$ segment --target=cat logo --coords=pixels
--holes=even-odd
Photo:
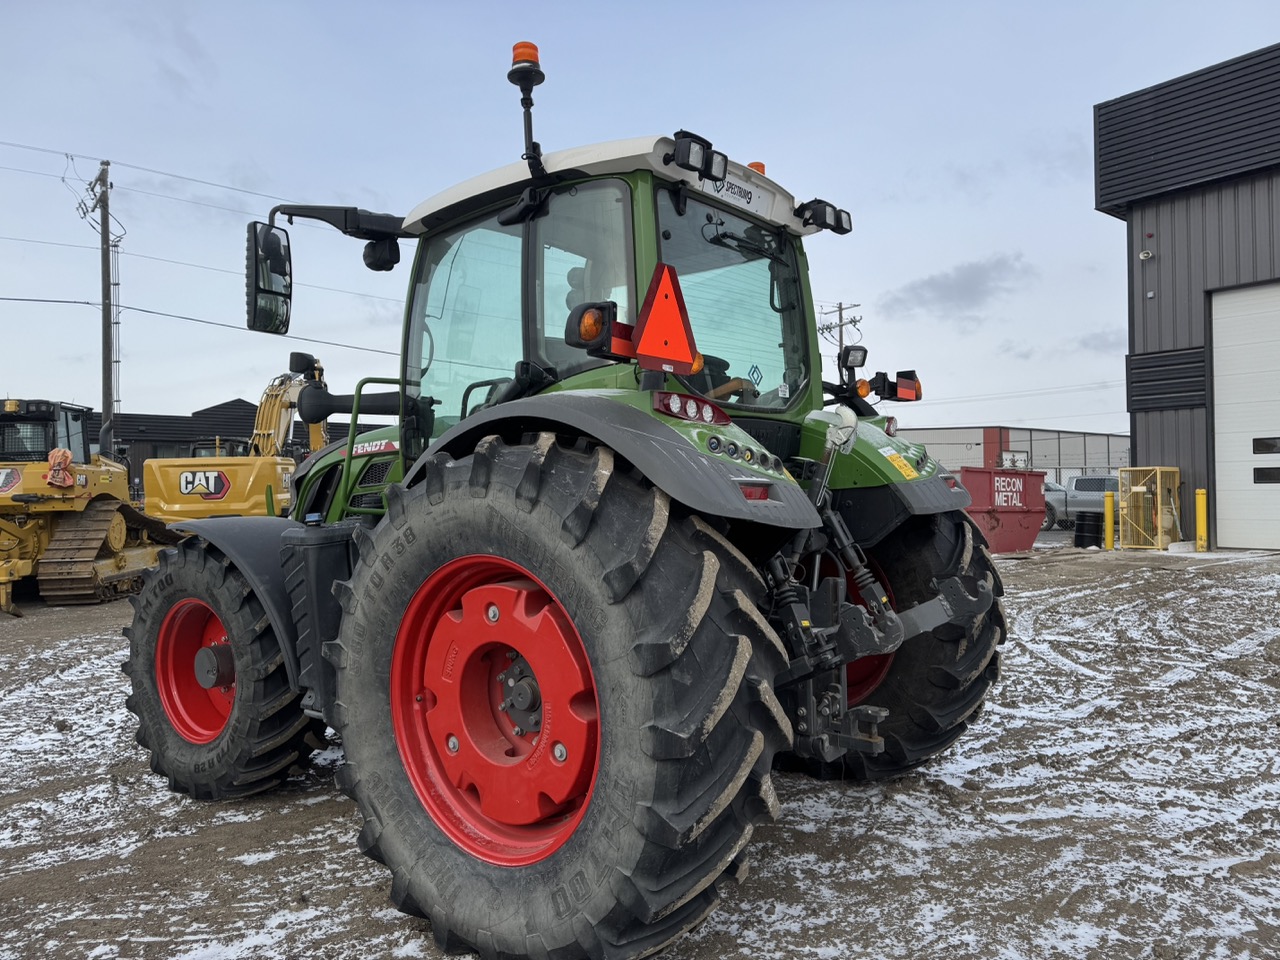
[[[220,500],[226,497],[230,489],[231,484],[226,474],[219,470],[205,470],[203,471],[183,471],[179,477],[179,492],[184,495],[196,495],[205,500]]]

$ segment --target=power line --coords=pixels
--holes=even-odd
[[[286,198],[234,186],[119,161],[112,161],[113,166],[135,170],[150,174],[203,185],[284,203],[295,202]],[[75,159],[94,160],[96,158],[55,149],[7,141],[0,141],[1,146],[60,156]]]
[[[60,180],[64,179],[63,175],[8,166],[0,165],[0,170],[36,176],[40,176]]]
[[[125,305],[120,305],[120,310],[173,319],[243,332],[251,332],[248,328],[237,325],[167,312]],[[292,340],[396,357],[400,356],[399,352],[291,334],[282,334],[282,339]],[[83,305],[100,308],[101,302],[80,300],[0,296],[0,301],[30,303],[64,304]]]
[[[1125,380],[1110,380],[1034,389],[1030,390],[1001,392],[997,394],[990,393],[979,395],[956,397],[934,398],[918,401],[921,405],[930,403],[945,404],[964,402],[973,402],[997,399],[1013,399],[1067,393],[1077,393],[1084,389],[1093,388],[1106,388],[1123,385]]]
[[[37,298],[18,297],[0,296],[0,301],[33,303],[85,305],[95,307],[101,307],[101,303],[90,301],[65,299]]]
[[[245,274],[241,271],[144,254],[130,251],[121,250],[119,255],[150,261],[182,266],[241,277]],[[295,286],[389,302],[399,305],[403,304],[403,300],[399,298],[380,296],[362,292],[295,281]],[[97,250],[98,246],[9,236],[0,236],[0,241],[5,241],[52,246],[74,249]]]
[[[194,317],[130,306],[122,305],[120,309],[149,315],[176,319],[194,323],[246,332],[251,332],[246,327]],[[283,338],[298,341],[331,346],[390,356],[400,358],[399,352],[344,343],[300,336],[293,334],[282,334]]]

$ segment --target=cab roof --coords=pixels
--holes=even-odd
[[[730,160],[727,180],[720,185],[701,179],[698,174],[663,161],[675,148],[674,138],[667,136],[652,136],[612,141],[553,152],[541,158],[548,177],[539,179],[537,185],[575,179],[646,170],[672,182],[684,180],[692,190],[718,196],[733,206],[799,236],[815,232],[818,228],[804,223],[794,212],[798,203],[792,195],[763,174]],[[416,206],[404,221],[404,230],[418,236],[464,212],[466,208],[517,193],[522,186],[534,185],[527,162],[519,161],[467,180],[438,193]]]

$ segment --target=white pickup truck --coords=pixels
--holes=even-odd
[[[1046,514],[1042,529],[1052,529],[1055,525],[1062,529],[1068,529],[1074,526],[1076,515],[1082,512],[1103,513],[1105,492],[1110,491],[1118,495],[1119,485],[1117,477],[1109,475],[1074,476],[1067,480],[1065,486],[1050,482],[1045,482],[1045,506]]]

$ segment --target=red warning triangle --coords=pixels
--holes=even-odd
[[[633,337],[637,361],[642,368],[683,375],[691,374],[697,353],[686,307],[675,269],[670,265],[658,263],[643,303]]]

